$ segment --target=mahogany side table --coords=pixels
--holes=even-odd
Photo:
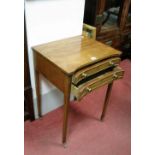
[[[119,79],[123,77],[124,71],[118,66],[120,59],[121,52],[111,47],[99,42],[92,39],[81,36],[74,37],[62,40],[51,42],[33,47],[35,64],[36,80],[36,88],[38,108],[38,112],[40,117],[42,116],[41,108],[41,104],[40,83],[39,74],[41,74],[46,78],[64,93],[64,107],[63,130],[62,141],[64,145],[66,143],[67,129],[68,114],[69,110],[70,94],[71,92],[77,100],[81,100],[84,96],[88,94],[92,91],[104,85],[108,84],[108,87],[103,107],[101,116],[101,120],[103,119],[105,114],[112,87],[113,81]]]

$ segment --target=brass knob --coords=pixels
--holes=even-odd
[[[85,89],[89,92],[93,91],[92,90],[92,89],[88,87]]]
[[[82,73],[82,77],[86,78],[87,76],[87,74],[86,73]]]
[[[112,66],[117,66],[114,62],[110,61],[109,64]]]
[[[117,79],[118,77],[115,72],[113,75],[113,79]]]

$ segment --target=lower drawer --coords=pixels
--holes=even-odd
[[[71,90],[72,94],[77,98],[77,100],[83,99],[81,98],[83,97],[92,91],[106,84],[108,84],[112,82],[114,80],[121,79],[123,77],[124,73],[124,72],[120,67],[116,67],[116,68],[113,69],[115,70],[106,73],[97,77],[78,86],[77,86],[73,84],[72,83]]]

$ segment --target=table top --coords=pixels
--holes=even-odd
[[[81,36],[77,36],[75,37],[69,38],[57,41],[51,42],[36,46],[32,47],[33,51],[37,52],[47,59],[52,63],[61,69],[61,70],[67,74],[72,74],[79,69],[83,67],[97,62],[108,58],[116,56],[120,56],[121,52],[109,46],[89,38]]]

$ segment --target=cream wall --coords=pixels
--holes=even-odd
[[[57,40],[74,36],[83,34],[82,33],[83,18],[84,12],[84,8],[85,0],[26,0],[25,2],[26,24],[27,30],[28,46],[29,60],[30,66],[31,80],[33,91],[34,102],[35,112],[37,116],[36,100],[35,85],[34,65],[33,64],[33,56],[32,52],[31,47],[35,45],[44,43]],[[46,97],[43,101],[43,105],[42,109],[44,114],[52,110],[61,105],[62,105],[63,101],[63,94],[51,84],[46,80],[42,77],[41,78],[41,91],[42,95],[46,95],[50,92],[50,97]],[[49,100],[48,102],[46,98],[50,99]]]

